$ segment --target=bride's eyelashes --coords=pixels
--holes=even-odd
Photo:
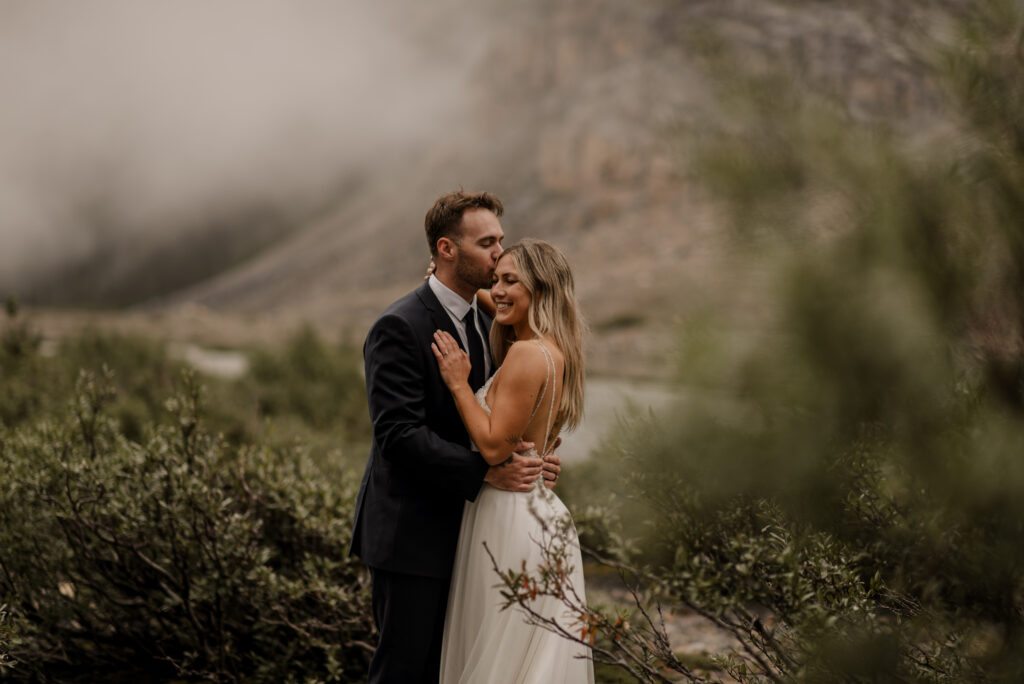
[[[492,280],[492,288],[500,282],[501,285],[508,287],[515,285],[519,281],[514,278],[510,276],[504,276],[499,279],[497,276]]]

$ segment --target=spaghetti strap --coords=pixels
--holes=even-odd
[[[554,398],[557,392],[557,379],[554,379],[554,374],[555,364],[551,353],[543,343],[538,339],[533,340],[538,344],[544,353],[546,361],[546,377],[536,404],[530,416],[528,423],[532,422],[543,401],[546,392],[553,379],[556,386],[552,388],[552,399],[549,408],[549,413],[544,434],[544,444],[540,454],[542,458],[549,453],[550,432],[552,425],[554,413]]]

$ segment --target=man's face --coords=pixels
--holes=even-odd
[[[496,262],[502,251],[501,243],[504,237],[500,223],[494,213],[486,209],[474,208],[466,210],[463,214],[460,226],[460,237],[454,242],[457,246],[455,266],[455,276],[466,285],[475,289],[487,288],[491,286]]]

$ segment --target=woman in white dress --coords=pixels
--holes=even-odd
[[[576,305],[572,273],[563,254],[547,242],[527,239],[507,249],[497,261],[491,295],[497,308],[489,344],[499,369],[475,395],[468,385],[469,359],[451,336],[438,330],[432,348],[469,434],[488,464],[504,463],[520,439],[535,443],[540,456],[549,452],[562,428],[574,428],[581,418],[583,403],[582,324]],[[500,593],[500,579],[493,568],[535,571],[544,560],[539,542],[571,519],[563,503],[538,480],[535,489],[527,493],[506,492],[484,485],[476,500],[465,505],[449,596],[443,640],[440,682],[444,684],[592,684],[593,665],[587,648],[530,621],[520,608],[501,609],[505,602]],[[554,597],[537,597],[530,609],[571,631],[580,630],[568,608]],[[584,601],[584,581],[578,540],[570,520],[568,552],[569,578],[577,596]]]

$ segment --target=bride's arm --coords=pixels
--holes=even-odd
[[[477,291],[477,302],[479,307],[492,318],[496,315],[496,307],[489,290],[481,289]]]
[[[467,431],[487,463],[491,465],[500,464],[512,454],[517,443],[521,440],[530,420],[532,410],[547,372],[546,361],[542,351],[534,345],[513,344],[503,362],[501,384],[496,388],[490,415],[479,405],[468,381],[470,366],[468,356],[448,333],[437,330],[432,348],[444,380],[452,394]]]

